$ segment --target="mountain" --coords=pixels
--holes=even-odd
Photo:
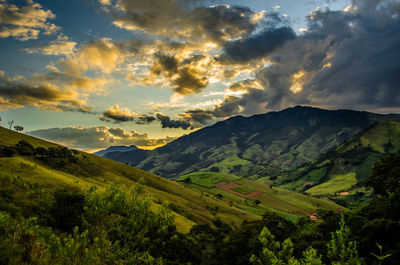
[[[46,191],[43,196],[48,200],[47,194],[56,189],[79,190],[88,188],[94,185],[101,190],[115,181],[129,187],[139,182],[144,185],[145,193],[152,197],[154,209],[164,202],[169,202],[170,208],[174,211],[176,226],[182,231],[189,231],[194,224],[208,224],[213,225],[215,218],[220,218],[225,222],[237,227],[245,220],[251,221],[259,219],[260,216],[244,211],[236,207],[231,207],[225,202],[204,195],[199,192],[184,187],[174,182],[128,165],[105,158],[71,149],[1,127],[0,128],[0,183],[4,182],[13,185],[19,185],[40,191],[42,189]],[[31,209],[36,209],[37,203],[29,194],[21,193],[18,188],[0,191],[0,211],[13,209],[11,203],[23,203],[32,204]],[[2,199],[6,200],[4,204]]]
[[[130,151],[141,150],[134,145],[130,145],[132,146],[111,146],[106,149],[98,151],[92,154],[95,154],[93,155],[103,156],[108,153],[115,152],[125,152]]]
[[[400,122],[394,121],[382,121],[373,124],[353,137],[349,139],[314,162],[288,174],[276,179],[274,184],[285,184],[281,187],[289,188],[297,191],[303,191],[310,194],[315,195],[333,196],[343,194],[349,196],[359,196],[366,191],[362,188],[371,172],[371,168],[382,156],[400,153]]]
[[[266,176],[279,176],[281,171],[295,169],[304,164],[318,158],[347,139],[355,135],[375,122],[388,119],[400,120],[400,115],[391,114],[385,115],[349,110],[327,110],[310,107],[297,106],[277,112],[272,112],[248,117],[238,116],[230,118],[182,137],[164,146],[151,151],[144,151],[114,152],[106,154],[108,158],[119,161],[132,164],[140,168],[167,178],[175,179],[184,175],[195,172],[217,172],[255,179]]]
[[[101,189],[116,181],[129,187],[139,182],[145,186],[145,192],[153,197],[154,208],[167,201],[175,213],[177,225],[182,231],[187,231],[195,224],[213,224],[216,218],[221,220],[234,227],[238,227],[244,220],[251,221],[259,219],[266,211],[279,213],[284,216],[303,216],[319,208],[335,210],[341,207],[332,202],[323,200],[282,189],[271,190],[267,185],[259,184],[250,184],[239,180],[238,185],[257,191],[257,196],[247,196],[246,192],[239,188],[239,196],[234,197],[230,192],[221,190],[215,193],[197,189],[191,186],[187,188],[180,184],[122,163],[94,155],[74,150],[0,127],[0,184],[3,177],[16,180],[26,186],[33,187],[39,186],[51,189],[62,188],[80,190],[95,185]],[[15,199],[9,199],[10,195],[6,192],[7,201],[21,200],[21,191],[13,195]],[[260,200],[259,205],[250,205],[256,199]],[[244,197],[248,197],[249,206],[244,203]],[[219,198],[218,193],[226,194],[225,198]],[[0,212],[3,206],[0,198]],[[8,184],[14,182],[5,180]],[[30,198],[26,200],[35,203]],[[232,181],[238,178],[233,176]]]

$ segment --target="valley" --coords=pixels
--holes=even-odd
[[[360,257],[367,257],[373,241],[385,239],[385,247],[398,257],[396,233],[397,208],[396,177],[398,170],[400,147],[400,124],[398,115],[387,116],[368,113],[349,112],[359,119],[356,126],[346,119],[350,113],[328,112],[332,120],[325,117],[321,126],[307,120],[308,127],[295,127],[305,123],[300,117],[309,117],[326,112],[320,109],[298,107],[277,113],[267,114],[263,119],[270,127],[270,119],[274,120],[273,124],[283,123],[270,132],[253,130],[250,135],[243,132],[256,126],[242,117],[231,118],[178,139],[165,146],[153,151],[121,146],[111,147],[95,155],[79,151],[0,127],[0,234],[5,240],[0,245],[0,250],[14,248],[28,256],[27,260],[46,264],[78,261],[93,265],[92,256],[110,260],[123,260],[138,264],[181,264],[189,261],[199,264],[214,262],[234,264],[240,259],[245,264],[260,257],[270,242],[276,246],[288,246],[290,259],[303,262],[328,260],[335,263],[335,258],[326,254],[336,251],[331,245],[341,241],[333,235],[340,233],[346,234],[345,242],[352,251],[356,251],[354,240],[359,241]],[[167,173],[186,165],[190,168],[180,170],[166,178],[133,166],[132,161],[142,166],[155,165],[150,171]],[[25,248],[26,244],[43,247],[43,256],[36,256],[35,247]],[[289,119],[286,115],[293,116],[291,124],[275,119],[275,115]],[[237,127],[237,122],[244,125],[236,132],[230,130],[233,122]],[[34,235],[28,243],[22,241],[28,231]],[[361,260],[365,259],[345,254],[345,260]],[[284,260],[278,248],[270,252]],[[383,233],[367,235],[372,227]],[[229,136],[226,141],[217,135],[223,132]],[[18,263],[24,256],[13,254]],[[343,128],[331,125],[349,123]],[[121,162],[111,160],[106,157],[118,158]],[[310,250],[323,255],[316,257]],[[266,126],[257,122],[258,129]],[[367,225],[358,225],[358,219]],[[206,249],[217,251],[207,254]],[[45,238],[50,234],[54,241]],[[390,236],[387,231],[396,231]],[[211,146],[205,139],[216,145]]]

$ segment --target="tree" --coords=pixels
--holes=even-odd
[[[8,123],[10,131],[12,129],[12,125],[13,125],[15,121],[13,120],[9,120]]]
[[[375,195],[387,196],[391,193],[400,191],[400,155],[390,155],[381,158],[379,162],[376,163],[372,169],[372,172],[368,179],[366,183],[366,188],[372,188]]]
[[[332,238],[330,242],[328,242],[328,257],[331,261],[333,265],[340,265],[344,264],[351,265],[360,265],[361,263],[358,257],[357,244],[355,241],[349,241],[350,235],[350,229],[346,226],[343,215],[341,217],[339,229],[331,234]]]
[[[17,125],[13,127],[15,128],[14,129],[19,132],[23,131],[24,128],[21,126]]]

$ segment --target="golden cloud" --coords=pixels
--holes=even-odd
[[[45,55],[70,55],[74,53],[75,52],[77,43],[73,41],[69,41],[67,37],[65,36],[60,36],[54,41],[50,41],[50,44],[48,45],[32,48],[28,48],[24,49],[26,52],[31,54],[34,53],[41,53]]]
[[[0,101],[3,109],[14,108],[20,108],[26,106],[26,105],[33,106],[39,109],[44,109],[56,111],[77,110],[75,111],[89,112],[91,108],[86,105],[86,97],[73,89],[63,89],[56,85],[48,82],[43,81],[39,82],[19,76],[11,78],[4,74],[0,76]]]
[[[174,137],[156,138],[150,138],[148,134],[145,133],[141,134],[134,131],[129,132],[119,128],[111,128],[104,126],[94,127],[70,126],[72,127],[60,128],[52,128],[28,132],[28,134],[64,144],[69,147],[84,150],[108,147],[112,145],[135,145],[141,148],[151,149],[160,146],[164,145],[175,139]]]
[[[0,32],[0,38],[14,37],[19,40],[24,41],[32,39],[37,39],[40,33],[47,35],[53,34],[60,28],[55,25],[47,21],[55,18],[55,15],[49,10],[44,10],[40,4],[36,3],[32,0],[28,0],[26,5],[21,7],[15,6],[17,5],[7,3],[7,1],[2,1],[0,4],[0,23],[1,27]]]

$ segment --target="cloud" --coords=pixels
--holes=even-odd
[[[101,39],[93,40],[85,43],[81,45],[77,51],[69,56],[65,59],[61,59],[57,62],[57,66],[62,69],[63,72],[73,72],[75,73],[93,70],[98,70],[104,74],[109,74],[119,66],[123,63],[127,53],[124,49],[124,44],[115,42],[108,38],[103,38]]]
[[[192,0],[175,1],[171,0],[129,1],[123,0],[100,2],[114,20],[114,24],[122,28],[135,31],[142,31],[150,36],[152,41],[141,42],[139,46],[132,44],[135,59],[128,63],[126,79],[133,85],[145,85],[167,87],[177,94],[185,96],[200,93],[211,83],[216,83],[226,79],[232,78],[249,69],[254,69],[249,65],[227,70],[230,66],[224,66],[214,58],[224,44],[234,40],[246,38],[256,30],[264,16],[265,12],[254,12],[246,7],[231,6],[227,5],[202,6],[202,1]]]
[[[26,52],[31,54],[34,53],[41,53],[45,55],[70,55],[74,53],[75,52],[77,43],[73,41],[69,41],[67,37],[63,36],[59,36],[56,41],[50,41],[50,44],[43,46],[32,48],[28,48],[24,49]]]
[[[80,94],[76,91],[72,89],[62,89],[56,85],[46,82],[35,83],[31,80],[21,77],[11,78],[2,74],[0,77],[0,100],[2,103],[2,109],[15,108],[20,108],[26,105],[33,106],[42,109],[57,111],[71,111],[73,110],[85,112],[90,112],[90,107],[86,105],[85,97]]]
[[[267,29],[257,35],[253,35],[247,38],[234,41],[227,43],[224,49],[225,53],[233,60],[237,62],[244,62],[266,56],[270,54],[278,48],[283,45],[287,42],[291,40],[295,39],[296,35],[291,27],[282,27],[281,28],[271,29]]]
[[[203,76],[202,77],[201,71],[197,70],[199,69],[186,67],[179,72],[178,78],[174,79],[172,83],[176,86],[173,89],[173,91],[181,95],[185,95],[196,94],[200,92],[208,85],[208,81],[207,77]]]
[[[37,39],[40,33],[47,35],[53,34],[60,28],[48,21],[55,18],[55,15],[49,10],[44,10],[40,4],[36,3],[32,0],[27,0],[25,5],[20,7],[16,5],[8,3],[7,1],[0,1],[0,38],[5,38],[12,37],[18,40],[24,41],[32,39]]]
[[[109,39],[94,40],[83,44],[77,49],[73,48],[75,44],[70,45],[67,37],[59,35],[58,39],[46,46],[34,48],[26,51],[29,52],[39,52],[56,55],[64,54],[66,56],[53,63],[46,66],[51,71],[44,73],[35,73],[28,77],[21,76],[9,77],[3,73],[0,77],[0,95],[2,98],[2,109],[17,108],[27,105],[42,109],[57,111],[76,111],[91,112],[91,107],[87,106],[87,102],[90,95],[95,94],[104,93],[109,85],[117,81],[109,75],[113,71],[122,63],[126,55],[126,51],[123,44],[118,43],[114,43]],[[64,47],[64,51],[59,51],[64,44],[73,50],[68,50]],[[137,121],[141,123],[147,119],[143,118]]]
[[[208,85],[209,81],[206,75],[208,71],[203,63],[205,56],[201,55],[196,55],[180,60],[175,55],[155,54],[155,60],[150,70],[153,75],[158,76],[163,76],[172,87],[174,92],[180,95],[184,95],[196,94],[202,91]]]
[[[228,117],[234,115],[248,115],[281,109],[299,104],[316,106],[328,108],[348,108],[364,110],[372,110],[400,109],[400,91],[398,87],[400,80],[398,73],[400,66],[400,49],[398,45],[400,38],[400,3],[396,1],[353,1],[352,6],[344,11],[332,11],[328,9],[319,9],[311,13],[308,18],[308,30],[296,38],[288,41],[278,49],[274,50],[266,55],[267,61],[266,67],[257,69],[254,80],[260,85],[250,85],[243,81],[229,85],[229,90],[239,89],[245,92],[241,95],[226,95],[223,102],[211,109],[197,110],[186,110],[181,116],[193,125],[195,116],[200,114],[208,118],[200,120],[200,124],[207,125],[223,117]],[[248,59],[246,54],[243,59]]]
[[[110,107],[105,111],[103,113],[99,118],[104,121],[114,121],[114,123],[126,122],[130,122],[135,121],[136,124],[148,124],[156,120],[156,118],[155,117],[142,114],[138,114],[133,112],[129,109],[125,107],[120,107],[120,106],[116,104],[116,105]]]
[[[198,0],[185,0],[181,1],[167,0],[152,0],[144,1],[142,0],[133,2],[128,0],[118,0],[111,6],[109,1],[103,5],[105,9],[109,11],[113,17],[116,26],[130,30],[139,30],[156,35],[181,39],[211,40],[217,43],[222,43],[237,37],[251,33],[255,28],[257,23],[260,18],[260,14],[256,13],[245,7],[241,7],[225,5],[217,5],[209,7],[200,6]]]
[[[156,114],[157,119],[161,122],[162,128],[181,128],[185,130],[189,128],[190,127],[190,123],[184,120],[172,120],[169,116],[159,113]]]
[[[139,114],[136,118],[136,119],[135,123],[141,125],[145,124],[149,124],[156,120],[156,118],[155,117],[143,114]]]
[[[192,110],[187,110],[182,114],[180,115],[181,119],[186,121],[186,122],[190,124],[191,128],[195,128],[202,127],[214,121],[215,121],[215,117],[212,111],[208,110],[198,109],[194,109]]]
[[[133,121],[136,114],[130,111],[128,108],[124,107],[119,107],[119,105],[114,105],[106,110],[100,117],[100,119],[105,121],[110,119],[117,123],[122,122]]]
[[[72,127],[60,128],[52,128],[33,131],[27,133],[27,134],[49,140],[68,146],[68,147],[83,150],[87,150],[99,148],[105,148],[114,145],[135,145],[142,148],[152,148],[164,145],[176,138],[168,137],[156,139],[150,138],[147,133],[142,134],[132,131],[128,132],[120,128],[110,128],[105,126],[93,127],[86,127],[76,126],[78,127],[70,126]]]
[[[354,1],[351,11],[332,11],[328,9],[319,9],[311,13],[308,18],[309,23],[307,32],[301,37],[289,43],[284,50],[278,52],[273,55],[273,64],[258,72],[257,76],[265,88],[264,96],[266,109],[280,109],[291,105],[306,104],[317,106],[336,108],[378,109],[398,107],[400,102],[400,92],[398,88],[400,77],[397,72],[400,66],[400,50],[397,45],[400,39],[400,3],[396,1]]]

